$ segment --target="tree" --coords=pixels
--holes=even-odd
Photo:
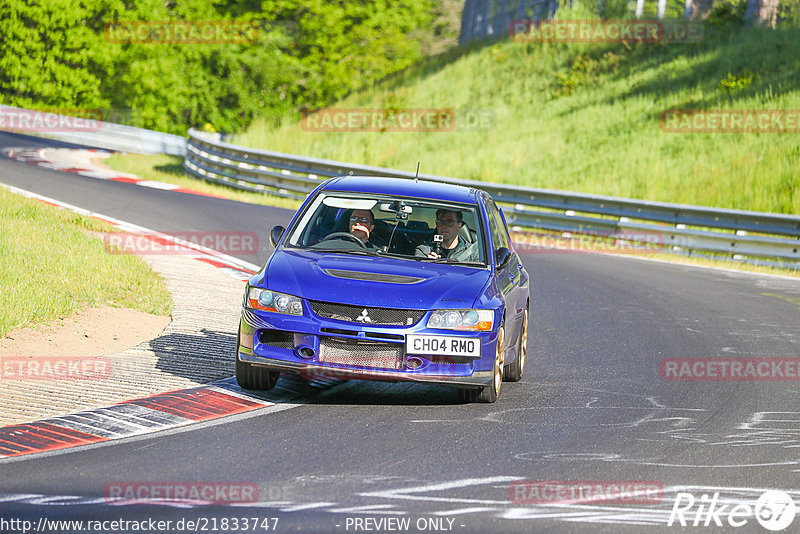
[[[110,67],[109,57],[104,53],[102,39],[90,26],[97,12],[83,3],[69,0],[52,0],[34,3],[24,0],[3,0],[0,4],[0,73],[0,97],[4,103],[23,107],[56,108],[103,108],[107,103],[100,92],[101,80]],[[96,5],[105,4],[97,0]]]
[[[429,25],[432,11],[431,0],[406,0],[402,2],[391,2],[387,0],[263,0],[261,9],[271,24],[283,27],[290,37],[293,45],[283,51],[296,59],[306,68],[306,76],[296,82],[304,87],[300,104],[312,108],[321,107],[388,75],[409,66],[422,57],[420,44],[407,36],[415,29]]]
[[[704,20],[708,18],[713,9],[713,0],[693,0],[691,4],[689,18],[691,20]]]
[[[745,20],[749,23],[758,26],[762,26],[774,28],[776,24],[778,10],[779,4],[779,0],[748,0],[747,9],[745,13]]]
[[[464,8],[464,0],[438,0],[432,7],[433,19],[431,24],[414,30],[410,33],[409,37],[420,42],[422,49],[422,53],[426,56],[441,54],[458,45],[462,12]]]
[[[231,132],[245,128],[255,115],[274,118],[298,109],[318,108],[406,67],[422,57],[422,47],[452,41],[459,0],[446,0],[444,7],[429,0],[198,0],[0,0],[0,103],[32,108],[60,108],[74,111],[99,109],[114,121],[181,134],[189,127],[210,123],[219,130]],[[154,36],[165,22],[217,21],[256,22],[261,28],[254,43],[220,43],[129,42],[121,38],[126,23],[136,24],[151,21]],[[433,36],[424,44],[409,35],[416,30]]]

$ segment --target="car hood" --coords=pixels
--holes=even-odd
[[[266,288],[287,293],[307,299],[369,307],[390,307],[406,309],[471,308],[490,277],[489,269],[403,260],[393,258],[321,253],[311,251],[277,250],[269,261],[266,274]]]

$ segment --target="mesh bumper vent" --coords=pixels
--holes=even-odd
[[[403,361],[403,344],[396,343],[365,342],[324,337],[320,341],[319,361],[325,363],[379,369],[389,369],[396,370],[400,369]]]

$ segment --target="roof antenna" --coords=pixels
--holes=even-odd
[[[415,183],[418,183],[418,179],[420,164],[420,162],[418,162],[417,169],[415,177]]]

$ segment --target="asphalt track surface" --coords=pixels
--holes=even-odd
[[[222,518],[278,518],[277,524],[260,522],[255,532],[620,532],[708,530],[701,515],[697,528],[690,525],[703,494],[731,503],[753,503],[767,489],[783,490],[793,496],[800,512],[800,408],[798,381],[665,381],[659,373],[661,359],[699,357],[800,357],[800,281],[592,254],[529,253],[522,256],[533,283],[527,371],[521,383],[505,383],[498,403],[459,404],[455,391],[444,387],[354,381],[341,383],[268,409],[183,428],[104,444],[0,462],[0,519],[38,522],[43,519],[112,520],[172,520],[200,519],[197,531],[234,532],[232,520],[223,529]],[[289,220],[289,211],[64,174],[0,158],[1,182],[160,231],[256,231],[263,240],[258,255],[242,258],[260,265],[269,256],[268,229]],[[121,481],[208,481],[258,484],[258,504],[180,507],[160,504],[110,505],[103,500],[105,485]],[[534,502],[508,492],[513,483],[545,481],[649,481],[665,489],[660,502],[582,503]],[[685,514],[690,526],[666,525],[678,492],[690,492],[699,503]],[[0,147],[60,145],[18,135],[0,134]],[[750,515],[742,527],[731,528],[724,512],[720,531],[768,532]],[[21,532],[8,523],[0,531]],[[798,518],[786,531],[797,531]]]

